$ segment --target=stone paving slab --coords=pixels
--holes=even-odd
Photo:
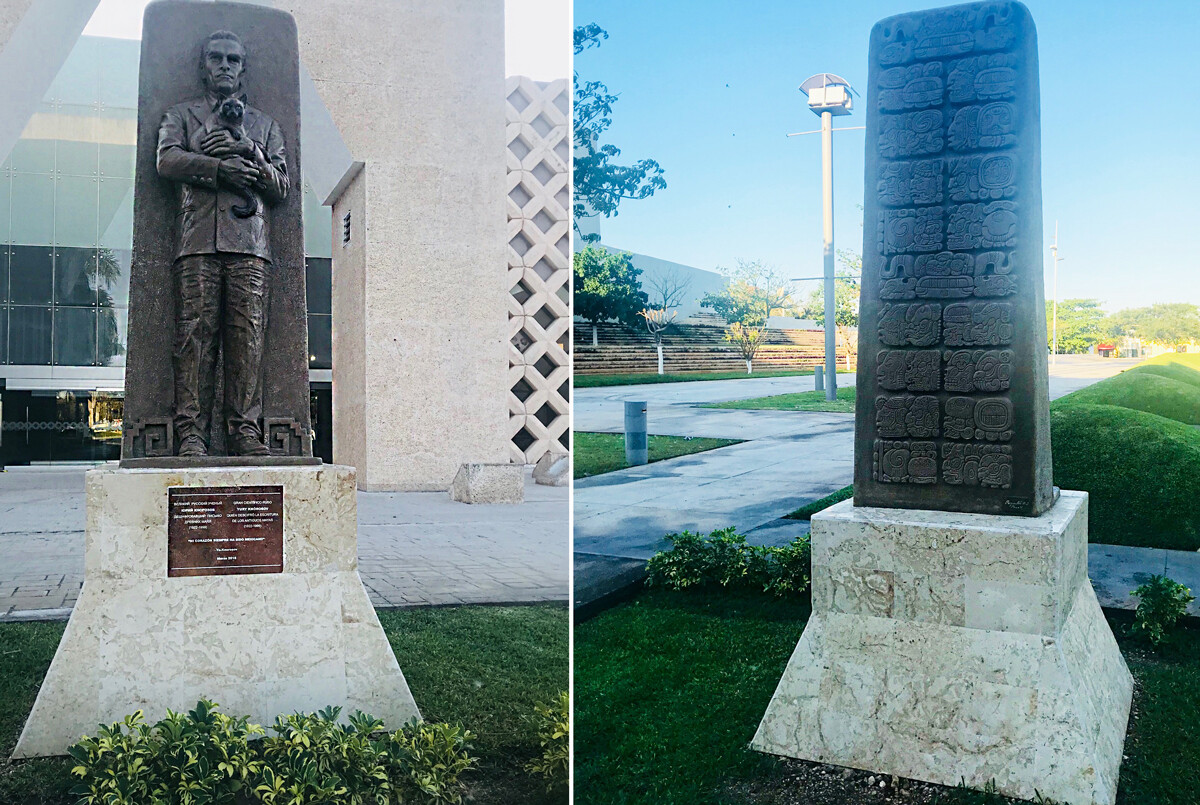
[[[401,493],[359,492],[359,571],[374,606],[381,607],[482,603],[519,603],[567,600],[569,591],[568,488],[536,485],[526,471],[525,503],[516,505],[455,503],[447,493]],[[84,578],[84,467],[64,469],[9,470],[0,476],[0,620],[65,619],[76,602]]]

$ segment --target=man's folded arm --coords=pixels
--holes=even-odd
[[[268,134],[265,147],[256,162],[261,174],[255,185],[270,204],[276,204],[284,200],[289,192],[290,182],[286,161],[284,139],[278,124],[272,121]]]
[[[172,109],[165,112],[159,131],[157,154],[157,171],[162,178],[191,184],[210,189],[217,189],[217,172],[220,161],[217,157],[208,156],[188,149],[186,130],[181,116],[177,110]]]

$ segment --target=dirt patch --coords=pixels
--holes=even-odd
[[[1004,805],[1023,802],[992,793],[964,790],[888,775],[791,759],[780,760],[774,771],[757,779],[733,784],[726,789],[725,801],[742,805]]]

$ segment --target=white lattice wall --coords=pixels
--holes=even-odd
[[[506,84],[507,101],[509,285],[513,292],[510,301],[510,345],[509,399],[512,460],[517,463],[534,463],[550,450],[564,451],[568,445],[568,412],[570,325],[569,161],[568,118],[570,106],[569,81],[537,82],[525,77],[509,77]]]

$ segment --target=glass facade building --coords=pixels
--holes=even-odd
[[[136,138],[139,41],[82,36],[0,169],[0,374],[5,384],[0,410],[0,456],[5,464],[114,460],[119,457],[132,242],[134,157]],[[304,184],[304,212],[313,420],[317,435],[316,452],[331,460],[331,214]]]

